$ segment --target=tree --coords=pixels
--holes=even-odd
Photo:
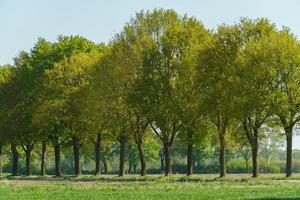
[[[226,146],[225,137],[230,127],[231,123],[235,116],[236,101],[234,88],[236,88],[235,76],[234,72],[238,65],[237,58],[239,41],[237,40],[239,32],[238,33],[237,27],[223,25],[218,27],[217,32],[213,34],[213,39],[201,51],[199,57],[199,61],[197,69],[197,87],[203,99],[203,105],[207,110],[208,115],[212,122],[216,127],[218,131],[219,147],[219,157],[220,177],[224,177],[226,173],[225,164],[225,144]]]
[[[78,120],[81,118],[78,117],[81,110],[80,104],[77,102],[81,99],[80,91],[85,85],[89,84],[89,71],[99,60],[99,54],[97,51],[93,51],[89,53],[81,53],[73,55],[69,58],[57,64],[50,70],[46,70],[45,75],[45,90],[50,94],[47,98],[52,101],[52,105],[50,105],[51,112],[61,112],[63,116],[62,120],[64,125],[64,131],[68,133],[72,140],[73,149],[74,157],[75,175],[79,175],[81,173],[80,162],[80,150],[82,143],[85,138],[85,122]]]
[[[123,73],[125,69],[122,63],[118,57],[119,48],[114,45],[110,45],[106,50],[101,57],[100,61],[93,72],[92,83],[92,88],[96,89],[91,91],[95,92],[94,97],[96,97],[96,102],[99,106],[100,112],[104,112],[100,115],[106,116],[107,120],[105,120],[106,125],[105,128],[110,134],[111,138],[118,141],[120,149],[119,154],[119,176],[123,176],[125,172],[125,150],[127,142],[131,139],[130,125],[130,121],[129,114],[126,103],[126,95],[128,91],[126,87],[128,83],[127,73]]]
[[[9,141],[13,141],[14,136],[13,131],[11,125],[11,114],[13,110],[15,103],[14,98],[16,94],[14,88],[15,84],[14,86],[15,68],[12,67],[14,66],[7,65],[3,66],[0,66],[0,174],[2,174],[2,169],[3,149],[4,145],[8,143]],[[13,165],[14,167],[18,163],[18,159],[14,159]],[[13,171],[13,175],[17,175],[17,171],[16,166]],[[15,156],[12,158],[16,158]]]
[[[60,150],[61,146],[68,138],[70,134],[66,134],[66,130],[70,130],[66,126],[65,121],[68,117],[62,108],[62,104],[57,97],[63,98],[63,94],[56,93],[59,91],[54,91],[47,88],[49,84],[57,89],[62,89],[64,88],[59,88],[59,84],[55,85],[49,78],[52,77],[45,78],[45,76],[40,76],[42,77],[38,80],[43,84],[39,84],[39,88],[38,92],[39,100],[35,109],[35,114],[34,118],[37,124],[40,124],[41,132],[46,134],[46,135],[52,142],[54,147],[55,157],[55,161],[56,175],[59,176],[61,175],[60,163]],[[64,62],[67,63],[71,56],[76,54],[88,52],[101,50],[102,45],[97,45],[90,41],[85,38],[78,36],[59,36],[57,42],[51,44],[50,52],[47,56],[51,57],[47,59],[48,62],[44,65],[42,69],[40,67],[36,67],[41,74],[44,75],[46,71],[50,71],[57,65]],[[41,56],[37,61],[43,58],[44,53],[40,53]],[[63,74],[59,74],[62,76],[56,78],[63,80]],[[61,82],[59,83],[66,84]],[[72,73],[68,74],[71,75]]]
[[[186,89],[184,85],[180,85],[183,81],[185,67],[191,67],[190,70],[194,67],[191,53],[197,49],[208,33],[200,23],[193,18],[179,16],[172,10],[155,10],[151,12],[142,12],[137,14],[136,19],[133,24],[137,33],[141,33],[141,37],[145,42],[143,47],[141,63],[140,75],[136,81],[134,91],[131,97],[148,121],[154,132],[161,140],[164,146],[165,170],[165,176],[171,172],[170,157],[170,149],[174,141],[175,137],[182,125],[180,118],[180,104],[179,93]],[[187,73],[191,72],[187,68]],[[180,83],[179,77],[182,78]]]
[[[144,57],[143,52],[145,48],[147,48],[151,40],[143,22],[141,22],[141,14],[137,14],[136,18],[132,19],[130,23],[126,24],[121,33],[117,34],[111,42],[109,54],[110,54],[109,59],[113,59],[110,61],[106,60],[112,68],[115,77],[120,84],[117,85],[119,91],[122,91],[120,98],[124,99],[125,110],[128,114],[132,135],[138,150],[141,167],[141,175],[144,176],[147,172],[147,168],[144,149],[144,140],[146,129],[149,125],[149,121],[146,115],[141,108],[141,103],[136,96],[139,95],[138,86],[136,82],[142,78],[143,61]]]
[[[261,65],[259,61],[262,59],[254,47],[261,38],[266,37],[274,31],[275,31],[275,25],[270,23],[268,20],[264,19],[251,20],[247,19],[242,19],[240,23],[236,25],[240,31],[239,36],[240,44],[239,48],[240,53],[238,57],[240,64],[236,70],[237,75],[236,76],[237,81],[236,85],[238,85],[236,94],[238,99],[237,107],[239,107],[237,119],[241,121],[244,132],[252,149],[252,166],[253,164],[252,177],[258,177],[258,165],[257,161],[258,151],[259,130],[271,114],[270,97],[270,93],[268,89],[268,84],[271,77],[270,74],[270,69],[265,65]]]
[[[271,97],[270,101],[273,113],[277,116],[285,132],[287,145],[287,151],[286,174],[287,177],[291,176],[292,172],[292,143],[293,129],[295,125],[300,119],[299,115],[300,107],[300,101],[299,97],[300,92],[299,87],[299,69],[300,65],[299,54],[300,52],[299,43],[294,35],[286,28],[280,31],[276,31],[264,37],[254,46],[252,51],[255,52],[253,60],[257,61],[257,65],[268,67],[270,77],[268,85],[268,89],[271,93]]]
[[[100,162],[102,159],[101,153],[102,143],[106,140],[110,140],[111,135],[109,134],[107,125],[109,122],[109,111],[106,105],[107,102],[102,99],[101,93],[97,92],[99,88],[97,84],[94,84],[95,81],[92,78],[90,82],[86,87],[81,90],[82,93],[78,103],[80,104],[81,110],[79,117],[82,122],[83,120],[86,125],[86,130],[88,137],[92,142],[94,146],[95,154],[95,175],[99,175],[101,172],[100,166]],[[92,69],[90,75],[92,76],[94,69]]]

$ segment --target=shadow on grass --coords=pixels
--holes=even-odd
[[[10,175],[6,176],[1,179],[0,180],[5,179],[5,180],[26,181],[30,181],[35,182],[33,181],[52,182],[153,182],[161,179],[163,177],[141,177],[143,178],[137,177],[136,178],[130,177],[125,177],[127,176],[122,177],[118,176],[104,177],[88,177],[71,175],[63,176],[65,175],[59,176],[21,176],[23,175],[13,176]]]

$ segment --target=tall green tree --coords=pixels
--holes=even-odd
[[[258,154],[259,136],[260,129],[268,117],[272,114],[270,102],[270,93],[268,89],[268,83],[271,78],[268,66],[260,64],[261,57],[252,55],[258,55],[258,53],[254,47],[263,37],[268,37],[268,35],[275,31],[275,25],[271,23],[266,19],[248,20],[250,19],[242,19],[237,25],[239,32],[240,48],[239,58],[238,59],[240,64],[236,70],[236,79],[237,91],[236,93],[238,101],[237,105],[239,116],[236,118],[241,121],[244,132],[252,149],[252,166],[253,164],[252,177],[258,177],[258,164],[257,160]]]
[[[55,174],[60,177],[61,173],[60,158],[61,145],[69,138],[69,134],[66,133],[66,126],[64,120],[68,117],[62,110],[58,109],[61,105],[54,100],[54,96],[58,93],[50,92],[45,88],[50,80],[44,77],[45,71],[51,71],[54,67],[60,63],[64,62],[68,62],[68,59],[73,55],[81,53],[87,53],[93,51],[100,51],[103,45],[97,45],[87,39],[80,36],[58,36],[57,42],[51,43],[49,48],[47,48],[47,54],[44,53],[44,51],[38,51],[40,56],[36,60],[35,58],[37,64],[33,66],[35,66],[36,71],[42,75],[39,80],[40,82],[37,93],[38,99],[37,105],[34,112],[35,117],[34,118],[36,123],[39,124],[39,128],[41,128],[40,132],[44,133],[52,142],[54,148],[55,156]],[[51,109],[52,106],[55,109]],[[48,83],[43,82],[48,81]],[[59,78],[63,77],[56,77]]]
[[[0,66],[0,174],[2,174],[2,168],[3,150],[4,146],[15,139],[13,130],[12,129],[12,120],[11,116],[14,108],[16,91],[14,89],[15,87],[14,82],[15,70],[16,70],[13,66],[9,65],[3,65],[5,66]],[[14,166],[18,161],[15,159]],[[17,175],[17,171],[16,171],[12,174]]]
[[[300,101],[299,79],[300,75],[299,72],[300,62],[299,58],[300,53],[299,42],[293,34],[286,27],[283,30],[274,32],[271,34],[261,39],[259,43],[254,46],[252,50],[256,52],[254,58],[259,65],[263,65],[267,67],[271,76],[268,87],[271,93],[271,98],[270,102],[272,107],[273,112],[277,117],[283,128],[285,133],[287,146],[286,149],[287,157],[286,166],[286,176],[289,177],[292,173],[292,146],[293,130],[296,123],[300,121],[299,113],[300,109]]]
[[[220,177],[224,177],[226,173],[225,162],[225,149],[226,143],[225,139],[231,125],[231,123],[235,117],[236,100],[234,87],[236,87],[235,75],[234,72],[238,65],[237,56],[239,53],[239,32],[237,27],[231,26],[223,25],[218,27],[218,30],[214,33],[213,38],[200,53],[199,57],[197,81],[199,91],[203,99],[204,105],[203,105],[207,110],[208,115],[212,122],[216,127],[218,131],[219,147],[219,157]]]
[[[48,108],[57,118],[56,113],[60,113],[62,121],[64,125],[64,130],[71,139],[72,140],[74,159],[75,175],[79,175],[81,173],[80,160],[80,149],[87,134],[85,134],[86,128],[85,121],[81,121],[79,116],[81,111],[80,103],[79,103],[81,96],[80,90],[88,84],[89,84],[89,71],[99,60],[99,51],[92,51],[89,53],[82,53],[76,54],[55,65],[51,70],[46,70],[45,75],[44,88],[47,92],[47,98],[51,103]]]
[[[182,126],[182,121],[180,117],[181,108],[180,103],[184,101],[181,97],[187,98],[182,94],[184,90],[188,90],[187,85],[183,84],[188,82],[190,77],[185,75],[193,71],[194,64],[193,59],[194,53],[208,34],[202,25],[196,19],[178,15],[172,10],[155,10],[151,12],[142,12],[137,14],[135,23],[141,31],[143,38],[147,41],[142,52],[142,64],[141,75],[136,82],[133,96],[138,106],[147,119],[156,135],[160,138],[164,146],[165,160],[165,175],[168,175],[171,171],[170,150],[176,135]],[[184,77],[187,78],[184,82]]]

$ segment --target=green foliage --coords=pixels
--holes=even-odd
[[[14,143],[22,146],[26,152],[36,144],[49,141],[66,146],[64,166],[72,158],[70,138],[76,138],[82,144],[96,143],[97,136],[101,137],[102,162],[114,169],[118,145],[127,145],[127,160],[133,168],[144,159],[152,164],[160,158],[163,169],[169,160],[167,157],[173,156],[174,168],[184,170],[187,145],[194,147],[198,153],[206,157],[205,161],[197,156],[193,156],[199,171],[215,170],[218,163],[217,154],[224,155],[226,146],[227,167],[233,172],[247,171],[250,156],[250,147],[254,153],[260,146],[259,157],[265,158],[260,167],[264,172],[278,172],[284,168],[269,163],[270,152],[281,151],[278,160],[282,161],[281,148],[283,128],[290,148],[288,159],[291,155],[291,140],[294,128],[300,119],[300,42],[288,28],[279,29],[267,19],[258,19],[254,20],[243,18],[236,24],[219,26],[216,31],[209,31],[197,19],[185,15],[181,16],[173,10],[156,9],[138,12],[111,41],[107,46],[95,43],[81,36],[58,36],[57,41],[53,42],[40,38],[29,52],[22,51],[14,60],[14,66],[7,65],[0,68],[0,144]],[[93,160],[94,156],[91,147],[84,149],[85,159]],[[173,153],[168,152],[175,141]],[[165,149],[159,153],[161,144]],[[206,168],[200,169],[201,165]]]

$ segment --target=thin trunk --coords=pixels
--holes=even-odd
[[[126,143],[122,141],[120,143],[120,148],[119,163],[119,176],[123,176],[125,172],[125,145]]]
[[[60,144],[58,140],[58,139],[57,137],[54,141],[53,145],[54,145],[55,161],[55,175],[57,176],[61,176],[61,170],[60,155]]]
[[[31,150],[29,149],[28,148],[25,152],[26,158],[26,176],[30,176],[31,174]]]
[[[137,144],[139,155],[141,167],[141,176],[143,176],[147,174],[147,170],[145,157],[144,152],[143,144],[140,140],[140,142],[136,142]]]
[[[74,158],[74,172],[76,176],[80,175],[81,174],[80,157],[80,148],[81,146],[77,137],[72,137],[73,150]]]
[[[193,172],[192,171],[193,161],[192,163],[193,157],[193,143],[191,142],[188,143],[187,156],[187,176],[192,175]]]
[[[46,174],[46,153],[47,147],[46,142],[42,142],[42,146],[41,159],[41,176],[45,176]]]
[[[219,138],[219,160],[220,176],[221,178],[226,176],[226,171],[225,154],[225,137],[228,121],[224,118],[227,118],[221,115],[218,115],[218,120],[216,125],[218,130]]]
[[[3,154],[3,147],[4,146],[0,145],[0,175],[2,175],[3,171],[2,173],[2,168]]]
[[[252,148],[252,166],[253,164],[252,169],[252,176],[253,178],[258,177],[258,164],[257,160],[258,148],[254,146]]]
[[[22,147],[25,152],[26,172],[26,176],[30,176],[31,174],[31,154],[34,147],[34,144],[25,144],[27,145],[23,145]]]
[[[95,144],[95,175],[97,175],[101,174],[100,165],[101,156],[100,152],[101,144],[101,134],[97,134],[97,136]]]
[[[17,150],[17,146],[15,144],[11,143],[12,160],[12,176],[17,176],[18,174],[18,168],[19,152]]]
[[[220,133],[220,148],[219,157],[220,173],[220,177],[225,177],[226,173],[225,160],[225,135],[224,133]]]
[[[290,177],[292,174],[292,129],[294,128],[290,127],[289,128],[285,128],[286,140],[287,144],[286,151],[286,157],[287,155],[286,160],[287,158],[286,163],[286,177]]]
[[[258,164],[257,160],[258,150],[258,130],[253,130],[254,132],[254,136],[251,147],[252,149],[252,176],[253,178],[258,177]]]
[[[257,129],[253,129],[254,137],[253,137],[251,146],[252,152],[252,176],[253,178],[258,177],[258,164],[257,160],[258,152],[258,131]]]
[[[165,165],[165,176],[168,176],[171,172],[171,167],[170,152],[170,145],[167,143],[164,144],[164,149]]]
[[[105,156],[102,156],[103,167],[104,169],[104,174],[107,174],[108,173],[108,169],[107,162]]]

